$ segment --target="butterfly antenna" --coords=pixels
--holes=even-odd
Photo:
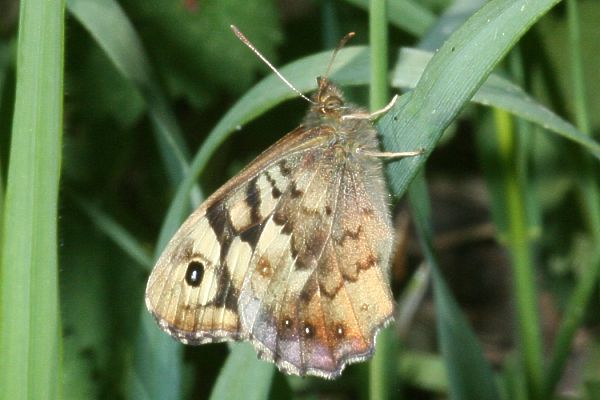
[[[331,69],[338,53],[346,44],[351,38],[355,36],[355,32],[350,32],[344,36],[340,41],[333,53],[325,73],[324,76],[325,79],[321,79],[320,88],[319,86],[319,91],[321,91],[323,87],[326,83]]]
[[[315,104],[315,102],[307,97],[294,86],[280,73],[276,67],[272,65],[270,61],[260,53],[257,49],[235,25],[230,25],[230,27],[236,36],[266,64],[286,85],[304,99],[310,103]]]

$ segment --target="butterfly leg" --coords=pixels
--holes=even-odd
[[[399,158],[412,157],[416,156],[421,155],[426,151],[422,148],[416,151],[396,152],[381,152],[365,150],[359,147],[356,151],[362,154],[373,157],[390,159],[391,158]]]
[[[373,120],[385,113],[389,111],[394,105],[398,99],[398,95],[394,95],[391,101],[384,107],[371,113],[364,113],[366,112],[344,115],[341,117],[343,120],[358,119],[364,119]]]

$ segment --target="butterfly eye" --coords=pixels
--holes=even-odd
[[[328,111],[332,111],[340,109],[342,106],[342,101],[339,97],[335,96],[330,96],[323,101],[323,111],[327,112]]]
[[[204,272],[205,268],[204,264],[198,261],[191,261],[188,265],[185,276],[185,280],[187,284],[193,287],[196,287],[200,285],[203,279]]]

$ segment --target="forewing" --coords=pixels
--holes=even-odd
[[[289,134],[266,151],[244,170],[218,190],[187,219],[171,240],[160,257],[150,276],[146,291],[146,304],[162,329],[182,342],[195,344],[218,341],[242,339],[248,337],[248,333],[240,323],[237,304],[244,279],[248,271],[254,247],[266,220],[270,217],[282,193],[288,189],[292,169],[298,164],[307,150],[318,146],[319,137],[312,132],[299,128]]]

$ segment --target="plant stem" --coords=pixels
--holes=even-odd
[[[370,110],[376,110],[385,106],[388,101],[388,56],[387,52],[388,40],[386,6],[386,0],[371,0],[369,17],[370,31],[370,73],[371,77],[370,94]],[[380,332],[377,339],[376,351],[369,368],[369,398],[374,399],[389,399],[391,390],[395,385],[394,380],[396,376],[396,346],[397,342],[395,332],[389,327]]]
[[[533,263],[529,244],[528,227],[523,179],[516,167],[517,139],[510,116],[506,111],[495,110],[495,117],[498,139],[498,150],[503,173],[504,202],[507,212],[507,245],[512,259],[514,287],[515,291],[518,323],[519,329],[518,334],[519,338],[520,352],[531,398],[536,399],[540,398],[543,368],[541,338],[539,319],[538,300]]]
[[[579,278],[573,294],[564,313],[563,319],[556,338],[549,367],[545,375],[544,388],[544,396],[549,398],[555,388],[564,369],[576,331],[580,326],[585,313],[585,309],[596,287],[600,271],[600,227],[600,196],[597,181],[589,158],[585,154],[582,160],[581,175],[579,181],[579,190],[583,207],[592,241],[595,245],[596,251],[587,264],[582,266],[583,270]],[[570,59],[572,66],[572,85],[574,89],[575,117],[579,129],[589,135],[589,121],[585,88],[585,78],[583,73],[578,6],[576,0],[567,0],[567,13],[569,28],[570,48],[572,52]]]
[[[371,85],[370,86],[370,107],[372,111],[382,108],[387,104],[389,91],[388,74],[388,31],[386,9],[386,0],[370,0],[369,26],[370,64]]]

